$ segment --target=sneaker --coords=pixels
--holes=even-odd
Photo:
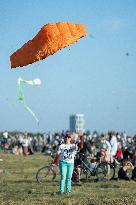
[[[65,193],[63,192],[54,192],[50,194],[52,195],[51,196],[59,195],[63,195]]]
[[[60,195],[64,195],[64,192],[59,192],[58,194]]]
[[[71,192],[66,192],[67,195],[71,194]]]

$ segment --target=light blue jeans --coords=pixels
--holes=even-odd
[[[60,192],[63,193],[64,193],[65,183],[66,185],[66,192],[71,192],[71,180],[73,172],[74,167],[74,163],[69,163],[61,161],[60,161],[59,165],[60,171]]]

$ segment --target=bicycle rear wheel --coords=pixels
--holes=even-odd
[[[41,168],[37,171],[36,175],[36,179],[38,183],[48,183],[54,181],[56,177],[56,173],[51,170],[50,166],[46,166]]]
[[[87,168],[81,168],[80,180],[83,182],[86,182],[88,179],[89,172]]]
[[[97,168],[96,170],[96,174],[97,178],[110,180],[114,178],[115,174],[115,167],[111,164],[100,163]]]

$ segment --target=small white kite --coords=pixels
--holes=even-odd
[[[21,86],[21,82],[24,82],[22,83],[31,85],[40,86],[41,84],[41,80],[38,78],[37,78],[33,80],[25,80],[20,77],[17,79],[17,81],[20,95],[18,99],[19,100],[23,102],[24,106],[31,114],[38,123],[39,123],[39,121],[37,117],[36,116],[36,115],[27,104],[24,96],[22,87]]]

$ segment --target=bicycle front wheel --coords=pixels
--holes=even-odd
[[[110,180],[114,178],[115,174],[115,169],[113,165],[109,163],[110,164],[100,163],[97,168],[96,170],[96,174],[97,178]]]
[[[49,183],[54,181],[56,177],[56,173],[51,170],[50,166],[46,166],[41,168],[37,171],[36,175],[36,179],[38,183]]]

